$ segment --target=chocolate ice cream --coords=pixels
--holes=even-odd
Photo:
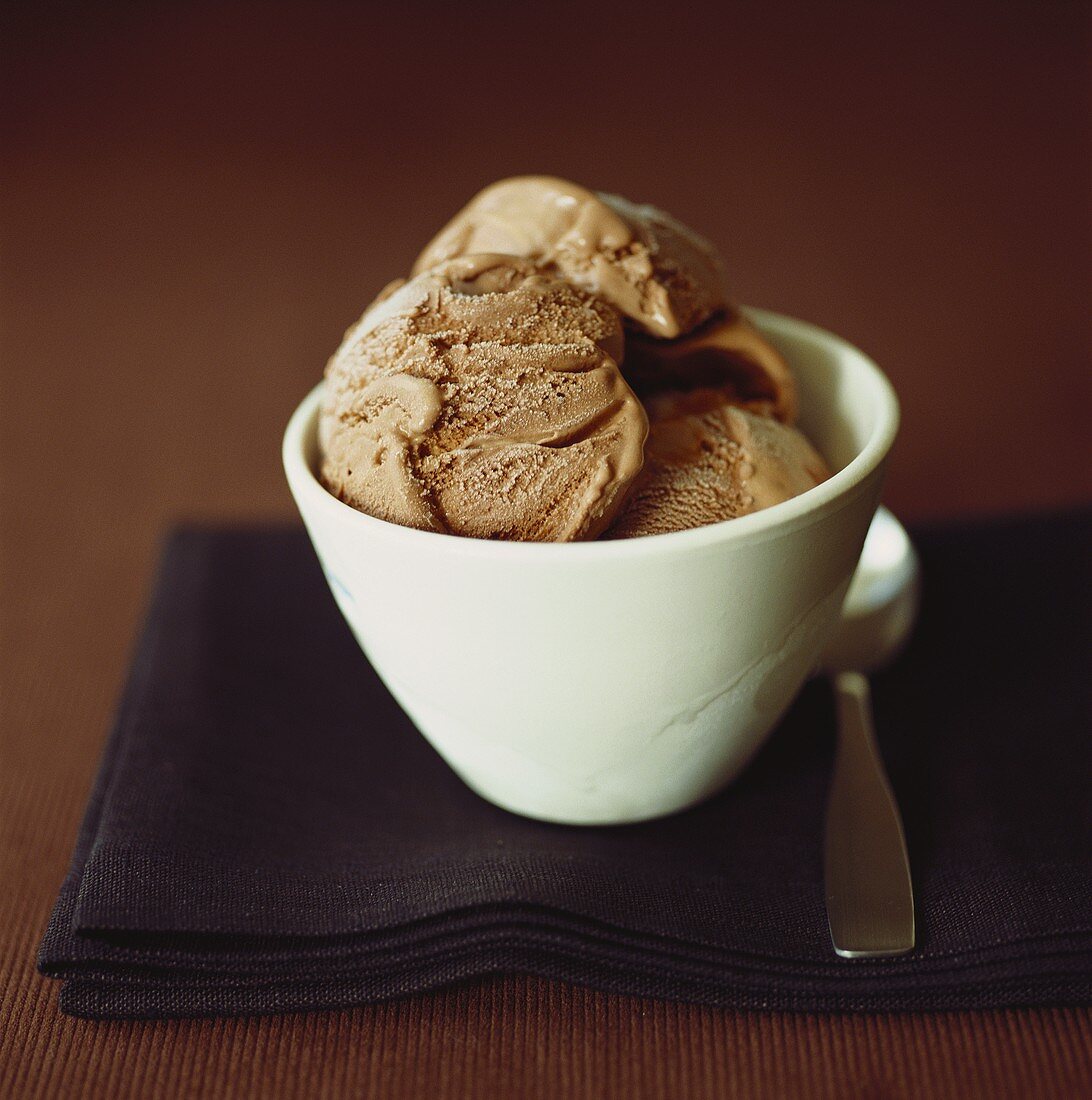
[[[645,462],[623,510],[605,537],[623,538],[672,532],[735,518],[781,503],[819,484],[830,475],[823,459],[799,431],[778,421],[730,403],[722,390],[701,389],[682,394],[664,394],[645,401],[651,427],[645,449]]]
[[[652,340],[633,335],[626,341],[625,376],[642,400],[667,392],[709,388],[719,389],[727,400],[760,414],[773,416],[789,425],[795,421],[797,406],[795,382],[787,362],[743,315],[734,310],[728,310],[712,319],[695,331],[676,340]]]
[[[479,252],[508,253],[524,257],[616,307],[638,328],[655,337],[672,338],[689,331],[727,304],[722,267],[717,253],[708,242],[664,212],[611,195],[593,192],[568,181],[547,176],[526,176],[500,181],[483,190],[439,232],[417,259],[413,271],[420,272],[451,257]]]
[[[830,476],[822,457],[794,427],[798,395],[788,363],[728,298],[720,258],[707,241],[663,212],[554,178],[533,176],[500,181],[478,194],[420,254],[410,279],[390,283],[351,329],[328,365],[320,431],[323,484],[341,500],[379,519],[442,533],[492,539],[559,541],[661,534],[731,519],[789,500]]]
[[[385,291],[349,332],[328,366],[320,435],[324,450],[322,480],[337,497],[371,515],[408,526],[472,537],[556,541],[594,538],[611,523],[640,467],[648,419],[618,367],[622,344],[619,316],[612,307],[512,256],[477,255],[445,262]]]

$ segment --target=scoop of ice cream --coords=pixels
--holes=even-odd
[[[671,341],[654,340],[633,335],[627,340],[624,374],[642,400],[664,393],[712,388],[720,390],[730,401],[760,415],[773,416],[789,425],[795,421],[797,406],[796,386],[791,370],[782,356],[743,315],[733,311],[725,311],[692,333]]]
[[[512,256],[476,255],[452,260],[385,290],[347,335],[326,369],[326,394],[320,425],[323,482],[338,498],[371,515],[403,525],[472,537],[548,541],[594,538],[611,523],[641,466],[648,418],[620,372],[621,324],[614,308]]]
[[[728,403],[723,392],[701,388],[684,394],[663,394],[646,400],[650,429],[645,451],[645,464],[621,513],[606,537],[625,538],[678,531],[743,516],[789,499],[824,481],[830,474],[822,458],[800,432],[778,421]]]
[[[524,257],[616,307],[638,328],[660,338],[672,338],[689,331],[727,304],[722,267],[717,253],[708,242],[664,212],[647,205],[637,205],[619,197],[591,191],[564,180],[543,175],[505,179],[484,189],[440,231],[419,256],[413,270],[418,273],[453,257],[478,252],[505,253]]]

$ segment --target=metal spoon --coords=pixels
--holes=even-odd
[[[920,595],[920,566],[904,527],[882,506],[874,518],[843,607],[841,622],[822,660],[823,668],[830,675],[836,698],[839,728],[838,745],[827,810],[825,842],[825,877],[829,928],[835,951],[846,958],[900,955],[913,949],[915,941],[914,905],[908,858],[900,816],[875,741],[869,683],[864,674],[893,660],[908,637],[915,621]]]

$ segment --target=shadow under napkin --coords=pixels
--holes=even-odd
[[[363,1003],[501,971],[520,971],[622,992],[751,1009],[895,1011],[1086,1003],[1092,991],[1088,718],[1090,513],[919,531],[926,587],[923,621],[904,658],[874,681],[879,734],[906,823],[918,905],[920,948],[910,957],[879,961],[839,959],[827,936],[821,873],[822,815],[833,741],[832,714],[824,685],[809,685],[756,762],[729,791],[693,811],[645,825],[592,829],[548,825],[515,817],[481,800],[459,781],[409,723],[368,665],[335,608],[305,535],[299,530],[182,530],[169,540],[141,642],[68,874],[41,948],[41,969],[63,979],[64,1011],[100,1018],[275,1012]]]

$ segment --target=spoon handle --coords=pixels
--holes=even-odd
[[[858,672],[841,672],[833,677],[839,728],[837,752],[827,811],[825,845],[825,875],[829,929],[836,953],[846,957],[867,957],[903,954],[913,949],[915,941],[913,894],[906,847],[900,816],[875,743],[869,682]]]

